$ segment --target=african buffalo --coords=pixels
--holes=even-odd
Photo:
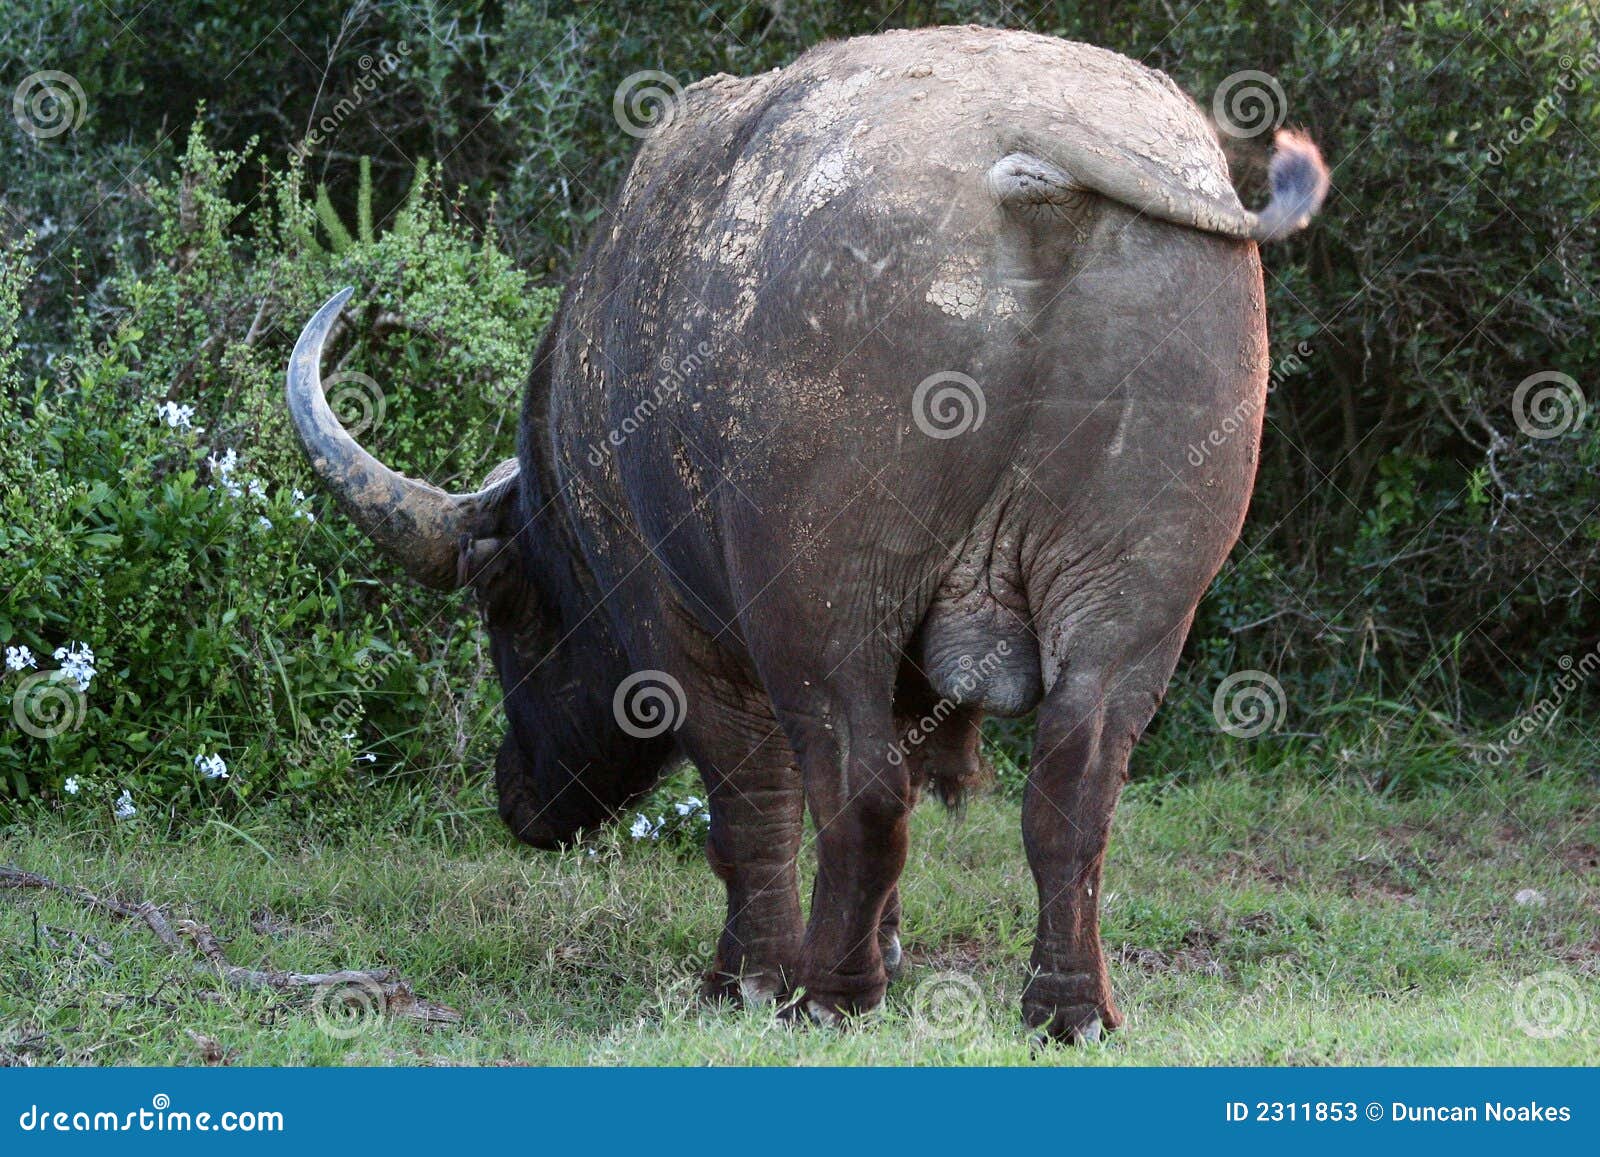
[[[1258,243],[1298,231],[1322,204],[1329,178],[1314,144],[1283,132],[1270,168],[1271,202],[1258,214],[1241,207],[1211,125],[1168,78],[1109,51],[1030,34],[974,27],[895,32],[826,45],[765,76],[716,76],[690,87],[643,144],[535,356],[521,417],[519,449],[475,494],[451,495],[387,469],[345,433],[324,402],[318,362],[349,289],[332,298],[304,328],[288,370],[288,404],[312,466],[352,519],[419,583],[475,590],[510,720],[495,767],[501,814],[523,841],[551,849],[612,818],[680,755],[697,764],[711,797],[708,861],[727,886],[728,912],[708,990],[753,1001],[778,997],[822,1020],[877,1006],[899,957],[897,881],[907,853],[907,816],[922,785],[951,798],[976,771],[981,716],[1039,714],[1021,821],[1040,905],[1024,1018],[1058,1040],[1094,1039],[1119,1023],[1097,930],[1102,859],[1131,748],[1160,703],[1199,599],[1237,538],[1252,488],[1269,366]],[[815,820],[818,870],[808,922],[802,918],[795,873],[805,806]]]

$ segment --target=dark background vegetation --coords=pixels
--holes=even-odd
[[[175,0],[157,5],[7,0],[0,24],[0,87],[47,68],[72,73],[87,97],[77,130],[42,141],[0,122],[0,380],[0,641],[48,654],[71,639],[91,642],[101,663],[78,725],[49,741],[0,730],[0,798],[58,801],[67,775],[80,778],[78,803],[101,807],[130,786],[149,816],[278,793],[326,810],[353,787],[462,782],[494,740],[496,699],[469,608],[401,585],[319,495],[314,524],[294,517],[293,489],[314,490],[280,413],[280,370],[301,320],[336,284],[359,284],[363,326],[349,364],[384,384],[386,413],[366,439],[392,461],[444,485],[472,485],[508,449],[519,379],[551,303],[636,144],[614,121],[611,95],[630,73],[657,68],[682,81],[780,66],[817,41],[888,27],[970,22],[1029,28],[1112,47],[1169,73],[1206,108],[1222,79],[1245,68],[1271,73],[1334,167],[1334,193],[1314,229],[1265,253],[1277,387],[1270,402],[1257,495],[1242,542],[1204,607],[1144,771],[1173,771],[1183,737],[1210,724],[1210,690],[1229,671],[1265,669],[1287,688],[1286,742],[1381,750],[1390,727],[1443,744],[1504,723],[1600,636],[1596,420],[1552,440],[1526,437],[1510,415],[1513,389],[1531,373],[1559,370],[1591,390],[1600,367],[1594,213],[1600,205],[1600,75],[1581,63],[1596,47],[1596,6],[1575,2],[1332,3],[1142,0],[1124,3],[508,2]],[[294,148],[386,54],[399,62],[300,164]],[[205,460],[232,446],[261,497],[230,500]],[[1265,139],[1231,147],[1246,201],[1260,196]],[[235,772],[225,789],[195,781],[193,755],[220,750]],[[153,407],[167,398],[197,405],[194,435],[157,425]]]

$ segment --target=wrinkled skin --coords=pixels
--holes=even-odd
[[[708,861],[728,889],[728,914],[708,988],[755,1001],[804,990],[804,1008],[823,1019],[874,1008],[899,957],[897,881],[907,853],[907,815],[925,782],[949,796],[976,773],[980,717],[1038,710],[1038,739],[1023,806],[1024,842],[1041,901],[1024,1019],[1057,1040],[1091,1039],[1120,1024],[1097,931],[1102,858],[1131,748],[1160,702],[1198,601],[1237,537],[1252,487],[1267,367],[1261,272],[1254,242],[1164,220],[1091,190],[1040,186],[996,161],[1077,134],[1047,172],[1079,172],[1114,139],[1165,182],[1155,195],[1190,204],[1200,224],[1240,211],[1207,126],[1167,82],[1111,55],[1025,34],[938,29],[820,47],[780,74],[702,82],[645,145],[540,350],[524,409],[517,483],[486,516],[461,566],[483,607],[511,723],[496,768],[503,816],[528,843],[554,847],[618,813],[679,753],[701,769],[712,804]],[[664,672],[684,693],[669,730],[641,739],[621,727],[612,698],[633,672]],[[964,374],[982,394],[982,421],[952,437],[930,437],[914,410],[960,416],[916,394],[936,374]],[[807,922],[795,879],[805,807],[815,820],[818,872]],[[1185,456],[1232,417],[1231,432],[1194,467]]]

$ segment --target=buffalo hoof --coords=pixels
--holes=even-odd
[[[843,990],[814,986],[803,990],[798,999],[784,1009],[782,1013],[792,1019],[800,1019],[809,1023],[829,1026],[840,1025],[874,1010],[882,1004],[887,984],[885,980]]]
[[[782,993],[782,985],[769,978],[758,976],[752,977],[741,977],[738,982],[738,988],[741,1001],[745,1007],[755,1008],[766,1007],[776,1004]]]
[[[1109,1024],[1099,1006],[1091,1004],[1037,1010],[1025,1008],[1024,1013],[1027,1024],[1033,1031],[1036,1042],[1042,1045],[1085,1045],[1102,1043],[1114,1024]]]
[[[803,999],[800,1003],[800,1011],[809,1022],[815,1024],[827,1027],[834,1027],[845,1023],[845,1014],[834,1008],[824,1004],[807,999]]]
[[[891,935],[881,947],[884,968],[889,979],[893,979],[900,972],[903,962],[903,952],[900,940],[897,934]]]
[[[1095,970],[1074,972],[1040,972],[1035,974],[1024,992],[1022,1006],[1025,1023],[1042,1039],[1059,1044],[1090,1044],[1102,1042],[1106,1034],[1120,1027],[1122,1018],[1111,998],[1101,972]]]
[[[776,1014],[779,1021],[786,1025],[796,1027],[810,1027],[814,1026],[829,1027],[841,1025],[846,1021],[846,1016],[835,1008],[812,999],[802,991],[787,994],[777,1007]]]
[[[705,974],[701,988],[701,999],[707,1003],[740,1007],[759,1008],[775,1004],[783,994],[783,986],[778,980],[762,975],[735,975],[715,971]]]

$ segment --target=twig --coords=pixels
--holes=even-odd
[[[170,954],[183,955],[183,938],[190,940],[203,959],[194,962],[197,972],[218,978],[236,989],[313,992],[332,988],[365,991],[389,1015],[432,1023],[458,1023],[462,1018],[458,1011],[417,997],[410,984],[391,969],[349,970],[310,974],[244,968],[229,962],[218,938],[205,924],[191,920],[177,920],[175,929],[161,908],[150,902],[133,903],[100,896],[80,886],[60,883],[43,875],[0,864],[0,889],[32,889],[53,891],[69,897],[93,911],[146,925]]]
[[[270,299],[270,288],[263,294],[252,322],[243,340],[243,344],[247,347],[252,347],[260,335],[261,327]]]

